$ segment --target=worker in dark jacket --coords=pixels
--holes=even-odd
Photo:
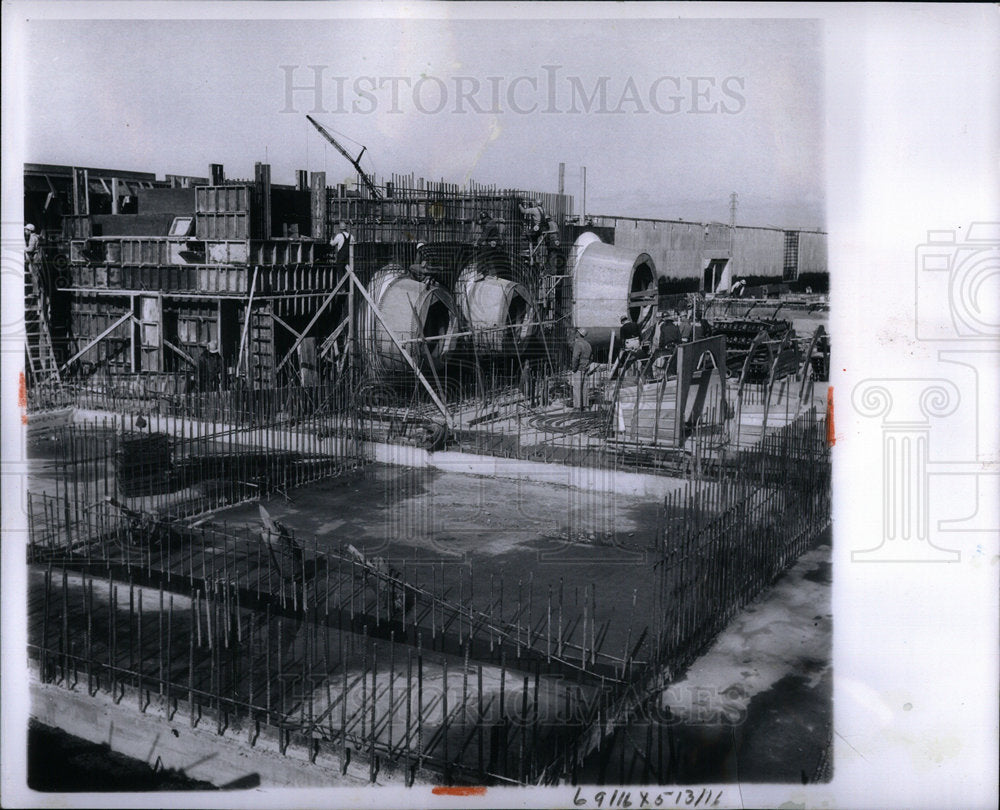
[[[619,335],[623,351],[638,352],[641,347],[641,331],[639,325],[627,315],[621,316],[621,324]]]
[[[205,392],[211,391],[216,392],[224,388],[224,362],[215,341],[211,341],[198,359],[197,373],[198,385],[199,390]]]
[[[679,314],[677,325],[680,332],[681,342],[688,342],[692,340],[693,336],[693,326],[690,311],[686,311],[682,314]]]
[[[477,247],[488,249],[496,249],[500,243],[500,231],[499,224],[485,211],[481,211],[478,217],[479,233],[476,243]]]
[[[670,362],[670,366],[665,368],[665,373],[669,374],[676,365],[671,359],[675,353],[677,344],[681,342],[681,333],[675,314],[665,309],[660,312],[658,323],[653,333],[651,358],[646,367],[647,377],[653,374],[654,369],[664,368]]]
[[[592,347],[586,338],[587,332],[585,328],[579,328],[572,346],[572,357],[570,366],[573,408],[580,411],[585,410],[586,402],[584,395],[584,384],[592,353]]]
[[[638,324],[627,315],[622,315],[619,333],[620,350],[614,366],[609,377],[614,380],[619,374],[623,374],[634,365],[637,360],[643,356],[641,338],[641,330]]]

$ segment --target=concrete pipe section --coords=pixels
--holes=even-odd
[[[539,319],[529,291],[523,284],[490,274],[488,267],[484,268],[481,261],[475,260],[463,267],[456,283],[455,298],[464,322],[462,326],[474,332],[476,353],[492,355],[521,353],[537,330]]]
[[[608,343],[612,333],[619,329],[621,316],[626,314],[641,326],[646,326],[656,309],[657,275],[655,265],[649,254],[604,243],[593,232],[585,232],[577,238],[571,254],[572,268],[574,325],[588,329],[588,339],[594,346]]]
[[[456,333],[458,329],[454,300],[446,289],[434,283],[426,284],[411,277],[399,265],[388,265],[376,273],[369,285],[369,292],[376,303],[384,321],[378,319],[366,301],[361,303],[358,326],[362,352],[373,368],[390,373],[412,373],[396,341],[402,345],[423,371],[432,363],[439,369],[457,345]],[[396,342],[390,336],[390,332],[395,336]]]

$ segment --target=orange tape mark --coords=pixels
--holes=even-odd
[[[18,401],[18,407],[22,410],[21,417],[21,421],[23,425],[27,425],[28,420],[26,410],[27,403],[26,390],[26,382],[24,373],[20,371],[19,376]]]
[[[462,797],[469,796],[480,796],[486,794],[487,788],[483,786],[467,786],[451,787],[437,786],[432,789],[433,795],[454,796]]]
[[[833,394],[834,390],[832,385],[828,386],[827,403],[827,442],[830,447],[835,446],[834,405]]]

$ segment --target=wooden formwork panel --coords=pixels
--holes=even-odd
[[[249,238],[249,213],[245,211],[239,212],[197,213],[195,233],[199,239],[242,240]]]
[[[142,265],[146,264],[161,265],[170,263],[170,246],[166,239],[122,239],[121,244],[121,260],[122,264]]]
[[[248,269],[244,267],[221,268],[217,267],[197,268],[198,279],[197,290],[201,292],[218,293],[239,293],[244,294],[248,292]]]
[[[219,242],[206,242],[205,253],[206,261],[211,264],[246,264],[249,256],[249,250],[247,241],[221,241]]]
[[[196,188],[196,213],[243,212],[250,211],[250,186],[226,185],[220,186],[202,186]]]

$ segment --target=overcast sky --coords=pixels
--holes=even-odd
[[[26,118],[28,161],[205,176],[209,162],[224,163],[228,177],[252,177],[254,161],[268,159],[275,182],[292,182],[294,169],[326,170],[329,182],[354,179],[352,168],[307,124],[307,112],[340,135],[353,153],[366,146],[364,165],[380,175],[397,172],[460,183],[467,179],[541,191],[556,191],[559,161],[566,163],[566,189],[582,207],[581,168],[586,165],[588,213],[728,221],[730,193],[739,193],[739,223],[785,227],[822,227],[824,223],[821,24],[808,20],[559,20],[523,22],[507,20],[331,21],[33,21],[28,26],[26,81],[31,102]]]

